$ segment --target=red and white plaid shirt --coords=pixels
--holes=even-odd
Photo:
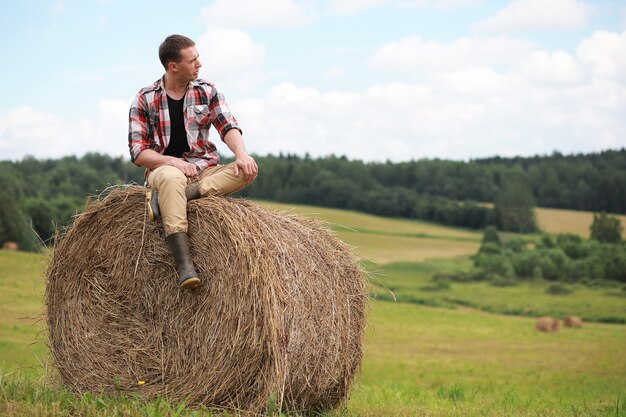
[[[209,139],[209,130],[212,124],[216,129],[222,140],[228,131],[234,128],[240,130],[226,103],[223,95],[217,91],[213,84],[200,78],[189,83],[183,102],[183,114],[185,129],[190,150],[182,155],[183,159],[198,166],[200,172],[210,166],[215,166],[220,162],[216,147]],[[129,113],[129,128],[128,141],[132,162],[144,149],[151,149],[163,154],[170,141],[171,135],[171,125],[167,97],[162,77],[153,84],[140,90],[133,101]]]

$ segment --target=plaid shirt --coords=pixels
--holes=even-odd
[[[209,130],[212,124],[216,129],[222,140],[228,131],[234,128],[241,132],[236,120],[231,114],[222,94],[217,91],[213,84],[199,78],[189,83],[183,102],[183,114],[185,129],[190,150],[182,155],[183,159],[198,166],[200,172],[210,166],[215,166],[220,162],[216,147],[209,139]],[[134,99],[129,112],[129,128],[128,141],[131,158],[133,162],[144,149],[151,149],[163,154],[169,143],[171,135],[171,127],[167,96],[162,78],[150,86],[141,89]]]

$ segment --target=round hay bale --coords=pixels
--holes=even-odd
[[[582,320],[580,317],[576,316],[568,316],[563,319],[563,323],[564,327],[571,328],[581,328],[582,326]]]
[[[5,241],[2,246],[3,251],[4,250],[11,251],[17,251],[19,250],[19,246],[18,243],[11,241]]]
[[[554,333],[559,331],[559,321],[549,316],[539,317],[536,321],[535,328],[538,332]]]
[[[320,410],[333,408],[345,401],[361,363],[363,339],[369,295],[363,271],[350,249],[317,220],[273,212],[241,199],[204,198],[188,203],[189,235],[192,258],[203,283],[196,292],[179,291],[175,263],[168,250],[161,224],[147,221],[143,187],[133,186],[113,190],[108,196],[88,206],[74,221],[53,251],[48,269],[45,299],[51,356],[64,384],[79,392],[93,391],[138,393],[145,401],[163,395],[170,401],[235,409],[256,414],[266,409],[270,397],[283,410]]]

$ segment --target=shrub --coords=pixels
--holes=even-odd
[[[511,249],[513,252],[518,253],[525,251],[526,247],[526,243],[523,239],[519,238],[514,238],[505,243],[505,247]]]
[[[516,256],[512,259],[512,264],[514,268],[515,274],[519,277],[535,277],[538,271],[539,276],[541,276],[541,254],[537,251],[530,251],[521,253]]]
[[[479,250],[480,255],[481,254],[485,254],[489,255],[500,254],[502,250],[501,246],[499,244],[492,242],[487,242],[482,244]]]
[[[493,275],[489,281],[490,285],[498,287],[506,287],[517,286],[518,282],[513,278],[507,277],[503,277],[499,275]]]
[[[571,234],[561,234],[558,236],[557,243],[558,247],[570,258],[575,259],[581,259],[587,257],[591,252],[591,246],[589,245],[579,236]]]
[[[475,259],[475,267],[482,270],[489,276],[494,275],[500,275],[506,277],[512,277],[514,274],[514,270],[510,261],[507,257],[500,255],[494,255],[478,254]]]
[[[495,226],[491,225],[485,229],[485,230],[482,241],[482,244],[491,243],[497,244],[499,246],[501,243],[498,232]]]
[[[561,283],[554,283],[552,284],[546,288],[546,293],[553,295],[566,295],[572,293],[571,289],[565,285]]]
[[[591,227],[591,238],[606,243],[617,243],[621,242],[621,237],[622,227],[619,218],[607,215],[607,214],[603,212],[598,214],[594,214],[594,218]]]
[[[549,248],[553,248],[555,245],[552,239],[549,235],[544,234],[541,239],[541,243],[544,247]]]

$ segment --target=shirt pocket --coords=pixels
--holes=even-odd
[[[192,118],[198,126],[206,127],[210,125],[210,109],[208,105],[196,105],[188,107],[188,114],[191,120]]]

